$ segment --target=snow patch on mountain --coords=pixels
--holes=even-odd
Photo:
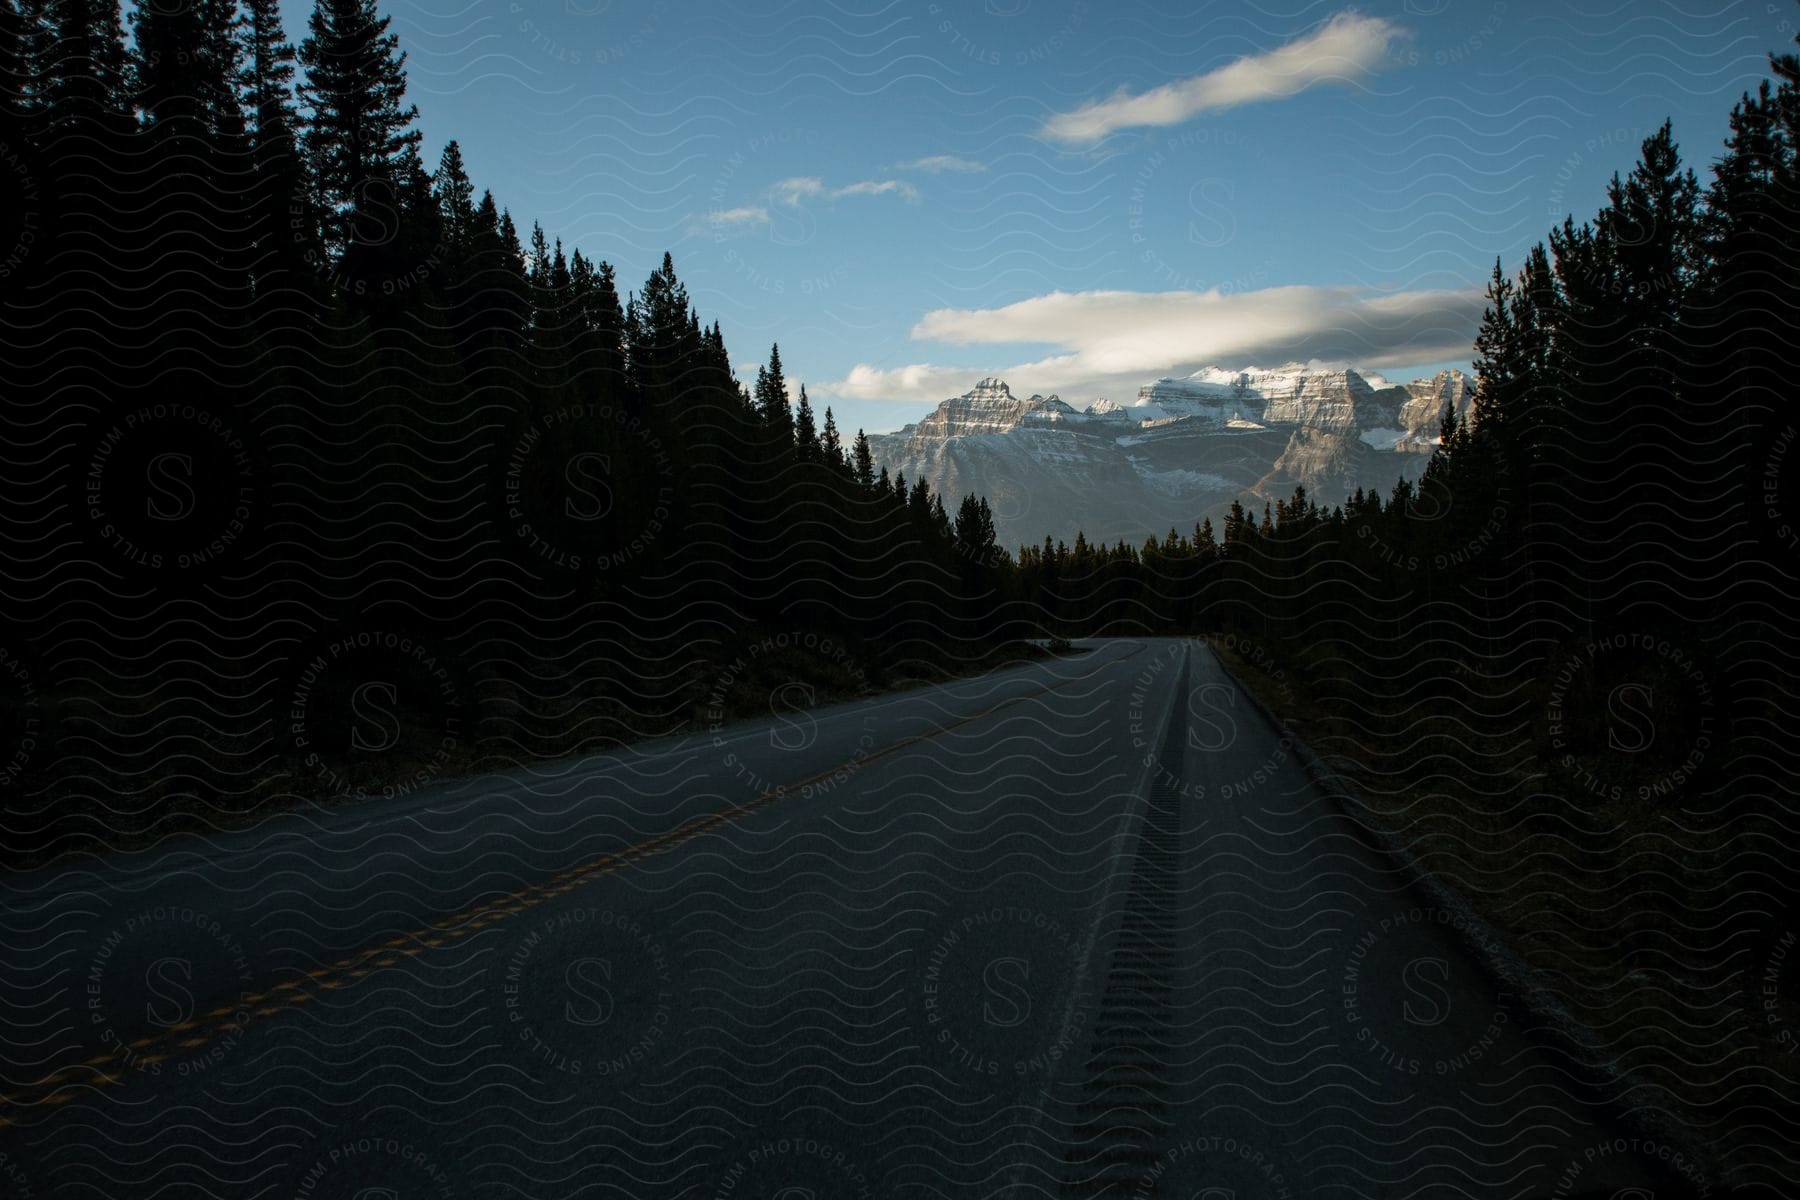
[[[1102,398],[1079,410],[1056,395],[1017,397],[1005,381],[990,377],[899,432],[869,438],[878,462],[953,497],[972,491],[989,496],[1003,542],[1039,542],[1047,534],[1071,539],[1078,528],[1101,540],[1136,539],[1221,516],[1233,499],[1284,498],[1298,485],[1329,504],[1357,486],[1387,492],[1402,477],[1417,479],[1436,444],[1446,409],[1467,420],[1473,382],[1459,370],[1397,386],[1381,376],[1331,364],[1292,364],[1231,369],[1216,366],[1144,385],[1128,406]]]

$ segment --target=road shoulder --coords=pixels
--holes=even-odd
[[[1721,1165],[1705,1144],[1673,1115],[1680,1105],[1664,1086],[1622,1064],[1559,998],[1547,979],[1521,957],[1506,935],[1480,914],[1470,899],[1425,866],[1404,841],[1363,798],[1359,789],[1342,768],[1315,752],[1287,720],[1270,705],[1252,668],[1209,646],[1223,672],[1245,693],[1255,710],[1289,746],[1314,785],[1360,833],[1366,845],[1389,863],[1397,876],[1425,902],[1454,916],[1453,927],[1466,952],[1497,988],[1517,996],[1529,1027],[1560,1057],[1589,1104],[1638,1136],[1671,1147],[1701,1168],[1708,1188],[1721,1186]]]

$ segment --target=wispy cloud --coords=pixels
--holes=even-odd
[[[881,181],[861,181],[838,189],[831,193],[833,198],[898,194],[910,202],[919,202],[920,193],[911,184],[894,180]]]
[[[776,202],[789,205],[797,205],[804,199],[816,197],[823,193],[824,187],[822,179],[815,177],[795,177],[779,181],[771,187],[771,196]]]
[[[1266,53],[1245,56],[1219,69],[1133,95],[1123,88],[1113,96],[1052,117],[1043,128],[1046,136],[1068,142],[1095,142],[1120,129],[1180,124],[1202,113],[1219,111],[1245,104],[1289,97],[1319,84],[1357,81],[1374,72],[1387,57],[1390,45],[1407,33],[1389,20],[1346,11],[1331,18],[1320,29]]]
[[[770,195],[773,202],[789,206],[797,206],[806,200],[822,198],[829,199],[897,194],[914,203],[921,198],[914,185],[898,180],[872,180],[860,181],[836,188],[828,189],[820,177],[795,177],[779,181],[772,186]]]
[[[1356,287],[1288,286],[1249,292],[1055,292],[995,309],[931,311],[916,324],[911,336],[960,346],[1049,345],[1061,353],[1008,365],[998,355],[981,368],[947,367],[922,362],[884,370],[860,363],[828,389],[835,394],[865,400],[936,401],[963,391],[980,375],[998,373],[1029,391],[1061,393],[1071,400],[1107,397],[1128,401],[1142,383],[1216,364],[1235,367],[1313,361],[1344,363],[1369,368],[1449,361],[1467,357],[1485,302],[1480,288],[1379,292]]]
[[[936,174],[947,173],[983,173],[988,169],[983,163],[951,155],[932,155],[899,164],[895,169],[918,171]]]
[[[708,224],[717,227],[741,227],[771,223],[771,217],[768,209],[760,207],[741,207],[732,209],[708,213],[706,217]]]

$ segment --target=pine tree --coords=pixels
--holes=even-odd
[[[311,208],[304,165],[297,139],[301,123],[292,90],[298,51],[286,38],[276,0],[246,0],[238,28],[240,70],[238,82],[247,119],[247,133],[255,179],[251,233],[257,253],[253,269],[263,280],[289,276],[310,256],[319,253],[310,233],[318,222]]]
[[[135,48],[131,66],[136,84],[135,103],[142,113],[146,127],[153,133],[166,129],[174,136],[214,139],[243,133],[243,116],[234,87],[241,73],[227,7],[218,0],[198,0],[194,3],[142,5],[132,16]]]
[[[642,291],[632,298],[627,315],[629,353],[628,360],[633,386],[650,414],[660,421],[673,415],[675,404],[705,360],[707,351],[690,306],[687,290],[676,275],[672,255],[665,253],[661,266],[647,279]]]
[[[194,325],[180,314],[199,307],[211,310],[201,324],[240,316],[242,291],[254,256],[254,217],[242,204],[242,195],[251,188],[244,116],[236,89],[240,72],[232,4],[226,0],[196,0],[178,5],[142,4],[133,14],[134,45],[131,61],[136,105],[143,118],[143,137],[152,149],[148,165],[154,173],[143,212],[154,229],[155,260],[144,265],[167,281],[178,274],[194,275],[153,316],[167,335],[179,324]]]
[[[1488,302],[1474,342],[1475,387],[1472,405],[1483,439],[1493,442],[1503,453],[1510,454],[1520,392],[1529,382],[1519,358],[1520,344],[1514,313],[1514,287],[1497,259],[1486,292]]]
[[[1706,261],[1713,267],[1696,291],[1689,320],[1699,333],[1690,356],[1684,390],[1713,414],[1715,430],[1731,439],[1734,477],[1751,480],[1766,470],[1767,452],[1760,423],[1751,418],[1758,409],[1787,407],[1783,396],[1792,386],[1793,314],[1800,311],[1800,282],[1792,265],[1800,259],[1800,137],[1800,100],[1796,94],[1800,63],[1792,54],[1770,56],[1778,87],[1765,80],[1754,95],[1746,93],[1734,107],[1724,154],[1716,164],[1706,198],[1702,229]]]
[[[1447,420],[1440,432],[1441,447],[1421,482],[1421,492],[1441,504],[1454,495],[1459,521],[1504,511],[1514,532],[1529,532],[1541,520],[1524,507],[1541,488],[1533,481],[1558,423],[1549,348],[1557,310],[1556,285],[1543,244],[1530,250],[1516,283],[1505,278],[1497,262],[1488,287],[1489,304],[1477,333],[1474,393],[1467,421]],[[1479,532],[1459,525],[1439,531],[1460,543]]]
[[[917,529],[926,530],[931,526],[933,493],[922,472],[914,483],[905,499],[909,513]]]
[[[859,484],[866,488],[874,486],[875,479],[871,447],[865,432],[859,428],[854,444],[853,453],[854,476]],[[882,474],[885,480],[885,467]]]
[[[819,456],[819,444],[813,411],[804,385],[802,385],[796,408],[795,425],[796,453],[799,460],[805,462],[814,461]]]
[[[1459,421],[1454,405],[1447,404],[1440,418],[1438,447],[1427,463],[1419,483],[1418,494],[1421,502],[1419,515],[1435,523],[1447,514],[1462,515],[1454,502],[1454,497],[1463,496],[1464,509],[1482,483],[1472,461],[1473,452],[1469,442],[1469,428],[1467,423]],[[1432,533],[1439,536],[1450,536],[1448,526],[1435,526]]]
[[[1633,346],[1661,360],[1675,351],[1669,340],[1684,311],[1686,298],[1702,260],[1700,253],[1699,186],[1692,171],[1683,169],[1670,123],[1666,123],[1642,143],[1640,160],[1625,180],[1615,174],[1608,187],[1608,204],[1595,219],[1596,234],[1610,243],[1617,262],[1620,291],[1616,302]],[[1667,362],[1641,364],[1667,372]]]
[[[1591,599],[1625,585],[1668,588],[1685,577],[1670,554],[1699,552],[1709,537],[1699,528],[1679,532],[1695,481],[1694,444],[1717,433],[1691,399],[1680,394],[1692,340],[1683,323],[1693,285],[1703,275],[1697,181],[1682,165],[1668,123],[1643,142],[1640,159],[1627,177],[1613,176],[1607,203],[1593,222],[1592,249],[1606,269],[1602,291],[1583,281],[1572,334],[1582,342],[1575,420],[1569,429],[1571,446],[1583,448],[1583,460],[1572,465],[1572,542],[1608,564],[1599,571],[1581,563],[1582,589]],[[1654,538],[1631,538],[1627,533],[1651,507],[1669,512]],[[1618,447],[1632,448],[1621,462]]]
[[[551,287],[550,274],[552,265],[550,248],[547,237],[540,223],[534,222],[527,251],[528,276],[533,292],[533,305],[540,313],[546,308]]]
[[[930,507],[930,527],[934,535],[941,541],[948,542],[952,536],[952,522],[942,500],[942,493],[932,495]]]
[[[28,23],[21,43],[35,75],[27,91],[29,126],[40,139],[86,125],[123,133],[132,125],[133,74],[126,47],[118,0],[47,0]],[[28,19],[34,15],[29,8],[24,14]]]
[[[758,410],[769,427],[776,432],[778,444],[784,446],[791,443],[794,432],[794,422],[778,345],[772,345],[766,366],[759,371],[753,398]]]
[[[548,368],[559,378],[566,381],[576,336],[577,313],[573,300],[572,275],[560,237],[555,242],[552,255],[550,277],[550,297],[551,305],[546,346],[549,354]]]
[[[469,285],[476,314],[476,334],[478,340],[488,351],[518,350],[528,330],[531,314],[529,286],[516,227],[508,211],[497,209],[491,193],[485,192],[476,210],[475,257]]]
[[[396,185],[396,211],[400,220],[391,240],[397,265],[404,269],[404,277],[391,277],[391,282],[401,290],[432,286],[434,272],[442,266],[443,233],[441,217],[433,191],[431,173],[427,171],[416,144],[403,150]]]
[[[750,411],[746,392],[737,379],[729,351],[725,344],[720,324],[716,319],[704,335],[704,350],[713,385],[732,399],[729,410],[733,419],[755,415]]]
[[[828,406],[825,411],[824,425],[820,438],[821,454],[826,465],[836,471],[841,471],[845,464],[844,453],[840,434],[836,425],[832,409]]]
[[[498,226],[499,239],[506,248],[510,263],[514,267],[521,280],[525,279],[527,274],[522,245],[517,230],[516,224],[507,209],[501,209],[499,213]],[[491,193],[484,193],[484,206],[491,208],[493,203]]]
[[[991,510],[985,499],[969,492],[962,500],[954,523],[953,538],[957,553],[967,561],[980,564],[990,564],[998,557],[998,550]]]
[[[323,232],[327,245],[342,253],[360,237],[374,241],[385,240],[378,231],[394,212],[405,173],[406,151],[415,150],[422,136],[413,126],[417,107],[405,104],[405,56],[389,26],[391,19],[377,14],[374,0],[315,0],[307,37],[298,52],[306,73],[298,91],[307,115],[302,141],[321,205]]]
[[[606,395],[612,398],[622,392],[625,385],[625,315],[616,284],[615,270],[610,263],[601,262],[595,271],[593,287],[589,293],[586,310],[587,321],[596,345],[597,361]]]
[[[1224,522],[1223,550],[1228,554],[1233,555],[1240,551],[1250,535],[1251,528],[1248,516],[1240,500],[1234,498]]]
[[[254,144],[268,150],[283,146],[290,150],[300,124],[293,91],[298,49],[287,40],[276,0],[243,0],[243,12],[237,25],[240,71],[238,78]]]
[[[27,149],[25,145],[29,56],[29,38],[25,16],[21,14],[13,0],[0,0],[0,139],[8,148],[8,152],[23,156]]]
[[[474,231],[475,213],[474,189],[466,170],[458,141],[452,140],[444,147],[433,182],[433,193],[446,245],[458,256],[466,256],[470,249]]]
[[[578,395],[597,397],[603,404],[617,403],[623,382],[624,347],[623,342],[624,318],[617,293],[613,268],[604,261],[596,266],[577,249],[569,262],[568,314],[571,330],[571,381]]]
[[[560,240],[552,246],[540,224],[534,223],[527,253],[529,287],[531,303],[531,344],[539,383],[552,388],[563,372],[562,357],[568,335],[566,305],[568,270]]]

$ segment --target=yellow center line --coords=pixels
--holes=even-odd
[[[871,754],[833,766],[797,782],[772,788],[749,800],[689,819],[675,828],[551,876],[547,881],[496,897],[414,931],[387,940],[278,985],[268,992],[244,997],[240,1004],[215,1008],[204,1016],[129,1043],[130,1052],[118,1051],[91,1057],[79,1065],[93,1068],[162,1062],[168,1055],[147,1056],[133,1053],[158,1044],[188,1050],[244,1028],[234,1018],[243,1007],[260,1016],[273,1016],[383,968],[536,907],[577,888],[684,845],[707,833],[730,826],[780,800],[803,794],[812,785],[960,729],[1004,709],[1037,698],[1091,674],[1059,680],[928,732],[906,738]],[[0,1094],[0,1105],[15,1109],[63,1104],[76,1095],[76,1084],[61,1077],[73,1069],[65,1065],[9,1094]],[[101,1071],[82,1083],[87,1086],[119,1084],[131,1077],[129,1071]],[[14,1124],[20,1114],[0,1112],[0,1129]],[[198,1027],[202,1033],[178,1040],[178,1035]],[[266,1004],[273,996],[281,1003]]]

